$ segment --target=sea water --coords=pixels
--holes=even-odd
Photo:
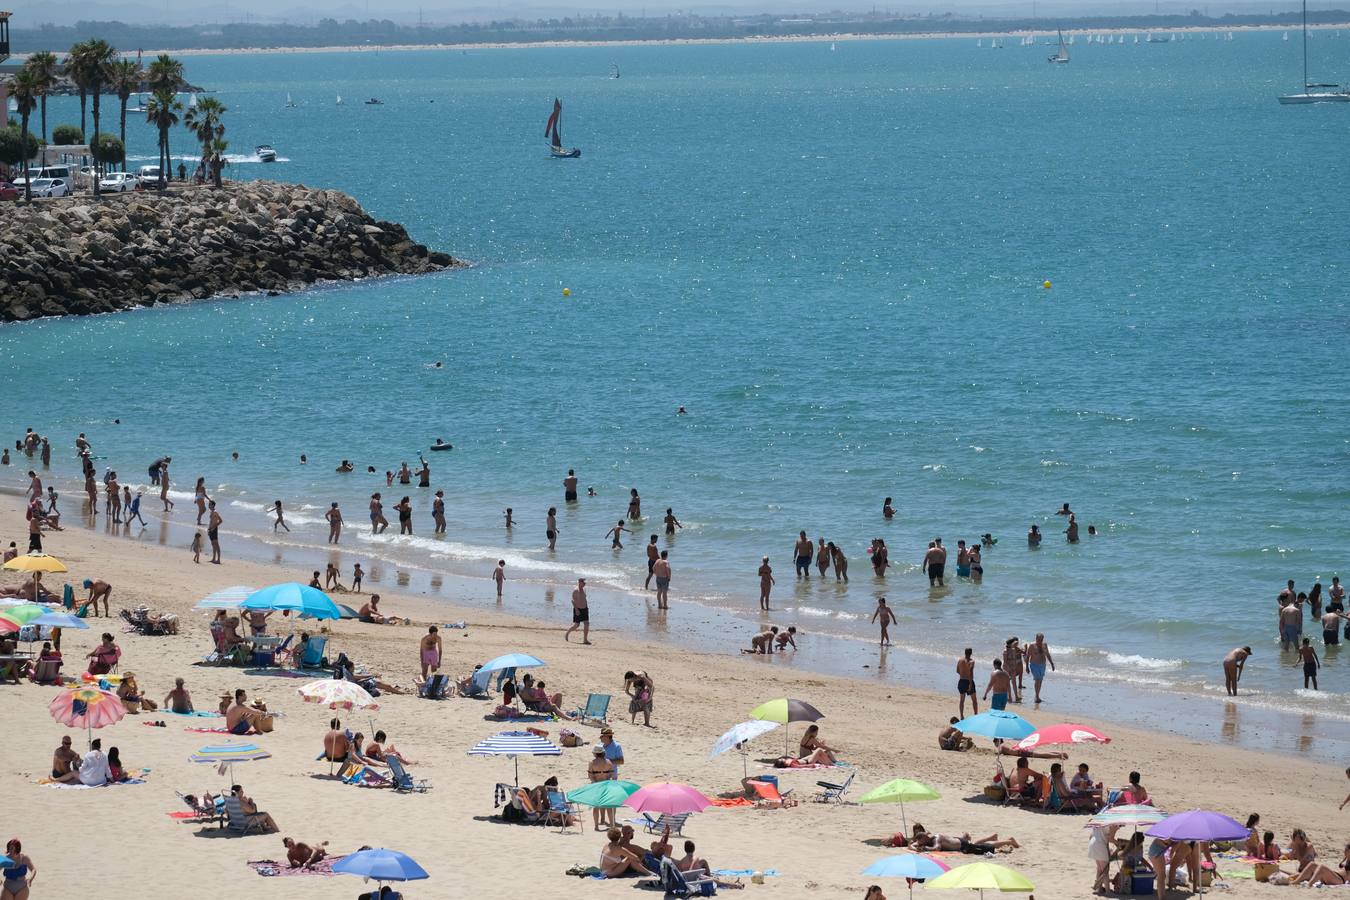
[[[148,461],[171,453],[178,522],[191,523],[190,486],[200,474],[221,503],[226,535],[274,541],[264,507],[282,498],[293,530],[277,547],[324,547],[323,509],[339,500],[348,520],[343,561],[482,577],[503,557],[513,583],[639,591],[646,573],[642,546],[670,506],[685,528],[661,543],[675,571],[669,627],[695,603],[720,609],[718,634],[685,634],[696,646],[744,638],[766,620],[866,646],[878,595],[899,615],[896,642],[940,662],[973,645],[983,667],[1007,637],[1046,632],[1064,676],[1095,681],[1104,693],[1129,686],[1221,697],[1220,659],[1234,646],[1253,645],[1241,702],[1304,715],[1302,730],[1347,730],[1350,649],[1327,652],[1320,693],[1305,692],[1296,662],[1275,640],[1276,592],[1292,577],[1301,591],[1347,570],[1346,262],[1347,108],[1278,106],[1301,72],[1296,43],[1259,33],[1228,42],[1076,47],[1070,66],[1048,66],[1045,47],[977,49],[971,40],[815,43],[189,56],[186,73],[225,103],[232,178],[271,178],[345,190],[425,243],[473,262],[467,270],[0,328],[4,439],[30,426],[56,439],[53,467],[70,516],[78,495],[71,441],[82,430],[127,483],[144,483]],[[930,538],[974,540],[992,532],[982,585],[948,576],[946,590],[930,591],[917,566]],[[451,522],[445,538],[431,535],[430,490],[384,486],[384,475],[441,437],[456,449],[428,455]],[[792,547],[799,529],[845,548],[852,581],[793,582]],[[369,535],[365,508],[373,491],[414,501],[416,536]],[[563,138],[582,158],[550,160],[542,131],[555,96],[564,102]],[[605,538],[637,487],[645,517],[617,554]],[[1317,73],[1350,69],[1350,42],[1314,41]],[[775,568],[774,614],[758,616],[756,568],[766,554]],[[154,158],[155,133],[133,115],[127,134],[134,165]],[[884,581],[873,577],[865,551],[880,536],[894,564]],[[1054,511],[1067,501],[1078,514],[1083,540],[1068,546]],[[576,468],[583,501],[563,506],[561,479]],[[558,552],[546,551],[544,517],[560,506]],[[48,122],[76,120],[76,100],[52,100]],[[285,162],[254,163],[259,143],[272,144]],[[1028,551],[1024,534],[1033,522],[1046,533],[1043,547]],[[191,155],[189,134],[174,131],[174,154]],[[29,462],[19,457],[4,479],[18,485]],[[520,525],[508,536],[500,515],[509,505]],[[883,497],[894,497],[897,518],[881,519]]]

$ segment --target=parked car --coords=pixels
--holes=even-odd
[[[59,179],[64,181],[68,188],[74,184],[74,174],[69,166],[61,165],[54,165],[40,168],[28,168],[28,177],[32,179]]]
[[[36,197],[60,197],[70,195],[70,189],[68,183],[62,179],[42,178],[31,181],[31,194]]]
[[[125,172],[106,173],[99,181],[99,186],[101,191],[119,192],[134,191],[140,182],[138,176]]]
[[[15,200],[22,195],[22,189],[6,182],[0,181],[0,201],[11,200]]]
[[[158,185],[161,178],[161,171],[159,166],[155,165],[147,165],[139,168],[136,174],[140,181],[148,187],[154,185]]]

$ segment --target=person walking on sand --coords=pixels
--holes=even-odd
[[[175,504],[170,500],[168,494],[170,485],[169,470],[169,465],[171,458],[167,457],[163,461],[161,465],[159,484],[160,491],[159,496],[163,504],[164,511],[171,511]]]
[[[383,513],[381,494],[378,492],[372,494],[369,509],[370,520],[372,524],[372,534],[379,534],[386,530],[389,524]]]
[[[362,592],[362,584],[364,573],[360,563],[355,563],[353,567],[353,572],[352,576],[353,582],[353,592],[359,594]]]
[[[794,545],[795,573],[798,580],[805,578],[809,580],[811,563],[814,553],[814,546],[803,529]]]
[[[290,531],[289,526],[285,523],[282,505],[282,503],[279,499],[274,502],[273,512],[275,513],[274,530],[276,534],[279,528],[284,529],[288,534]]]
[[[435,625],[431,625],[428,629],[428,633],[419,640],[419,652],[422,680],[426,681],[429,672],[434,673],[438,671],[441,664],[442,650],[442,640]]]
[[[1311,645],[1311,638],[1304,637],[1298,651],[1302,662],[1303,680],[1303,686],[1306,691],[1311,683],[1311,690],[1319,690],[1317,679],[1317,672],[1320,666],[1320,662],[1314,649]]]
[[[888,607],[885,597],[878,598],[878,605],[870,622],[875,623],[880,619],[880,645],[883,647],[891,645],[888,629],[890,623],[898,621],[892,610]]]
[[[127,503],[127,514],[125,518],[126,524],[130,525],[133,520],[138,520],[143,526],[148,524],[141,515],[140,510],[140,504],[143,494],[139,492]]]
[[[624,527],[624,523],[621,518],[615,526],[610,529],[606,534],[607,539],[612,537],[612,549],[617,550],[623,550],[623,545],[620,538],[623,533],[634,533],[633,531]]]
[[[496,596],[499,603],[502,599],[505,576],[505,560],[499,559],[497,564],[493,571],[492,576],[496,589]]]
[[[548,510],[546,522],[546,535],[548,542],[548,549],[554,552],[558,532],[558,528],[556,518],[556,508],[551,506]],[[509,511],[508,512],[508,524],[510,520]]]
[[[193,562],[199,565],[203,544],[203,536],[201,532],[197,530],[195,533],[190,546],[190,549],[193,554]]]
[[[432,509],[435,534],[444,534],[446,531],[446,524],[444,494],[443,490],[437,490],[434,496]]]
[[[1001,659],[995,659],[992,664],[993,669],[982,698],[988,699],[992,691],[993,696],[991,704],[992,710],[1005,710],[1010,690],[1010,678],[1003,669]]]
[[[1230,651],[1223,660],[1223,666],[1226,692],[1230,696],[1236,696],[1239,681],[1245,667],[1245,663],[1252,654],[1251,646],[1243,646]]]
[[[760,582],[759,604],[761,610],[766,611],[770,610],[769,602],[771,589],[775,583],[768,556],[764,556],[758,571]]]
[[[570,635],[580,626],[583,632],[583,644],[589,645],[589,611],[585,587],[587,582],[583,579],[578,579],[577,586],[572,592],[571,599],[573,610],[573,625],[565,632],[565,640],[570,641]]]
[[[194,490],[194,502],[197,508],[197,513],[196,526],[202,526],[202,518],[206,515],[209,499],[206,488],[204,477],[199,477],[196,482]]]
[[[975,665],[973,658],[973,648],[966,647],[962,656],[956,661],[956,669],[958,676],[959,716],[965,718],[965,703],[968,695],[972,705],[972,715],[978,714],[978,700],[976,696]]]
[[[827,547],[830,554],[831,562],[835,570],[837,582],[848,583],[848,562],[847,558],[839,547],[832,542],[828,542]]]
[[[328,542],[334,544],[338,543],[342,528],[343,519],[339,507],[339,503],[335,501],[330,504],[330,509],[324,514],[329,524],[330,530],[328,538]]]
[[[578,498],[577,494],[578,480],[573,469],[569,469],[567,475],[563,480],[564,492],[564,503],[576,503]]]
[[[212,555],[211,564],[221,564],[221,553],[218,533],[219,527],[223,520],[216,508],[216,502],[213,500],[208,502],[209,517],[207,535],[212,548]]]
[[[1041,691],[1042,685],[1046,672],[1046,664],[1050,666],[1051,671],[1055,671],[1055,664],[1049,648],[1042,633],[1037,633],[1034,642],[1026,647],[1025,652],[1027,667],[1033,677],[1034,687],[1034,703],[1038,704],[1042,702]]]
[[[668,551],[662,550],[653,567],[656,584],[656,592],[659,610],[668,610],[668,593],[671,576],[671,568],[668,558]]]

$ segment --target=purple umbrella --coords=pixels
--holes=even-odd
[[[1234,841],[1245,840],[1248,835],[1247,829],[1230,817],[1215,812],[1196,809],[1170,816],[1150,828],[1146,833],[1150,837],[1167,840],[1184,841]],[[1203,894],[1203,878],[1196,877],[1196,883],[1201,885],[1201,894]]]

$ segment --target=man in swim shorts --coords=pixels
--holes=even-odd
[[[564,502],[576,502],[578,481],[573,469],[569,469],[567,476],[563,482],[565,493]]]
[[[653,565],[653,573],[655,578],[658,609],[668,610],[668,590],[671,578],[671,568],[668,558],[668,551],[663,550]]]
[[[441,663],[442,647],[442,640],[435,625],[431,625],[428,629],[428,633],[422,637],[419,643],[421,670],[423,682],[427,679],[429,671],[433,673],[437,672]]]
[[[1010,688],[1010,678],[1004,670],[1001,659],[994,659],[993,664],[993,670],[983,695],[984,698],[989,698],[991,691],[993,695],[991,707],[995,710],[1002,710],[1006,708],[1007,701]]]
[[[959,699],[959,711],[961,718],[965,717],[964,707],[967,695],[971,698],[972,708],[972,715],[978,714],[978,700],[976,696],[973,648],[966,647],[964,651],[964,655],[956,661],[956,669],[958,676],[958,682],[957,687]]]
[[[647,560],[647,566],[648,572],[646,580],[644,582],[644,590],[649,588],[651,581],[654,576],[655,563],[659,558],[659,551],[657,546],[658,538],[658,534],[652,534],[648,544],[645,549]]]
[[[583,631],[583,644],[590,644],[589,637],[589,613],[588,602],[585,589],[587,581],[583,578],[578,580],[577,586],[573,591],[571,597],[573,609],[573,625],[565,632],[565,640],[570,641],[570,635],[580,626]]]
[[[931,587],[944,586],[944,575],[946,552],[938,539],[931,542],[923,560],[923,567],[928,577]]]
[[[798,579],[809,578],[810,568],[814,553],[814,546],[804,530],[799,533],[799,537],[795,544],[794,551],[796,575]]]
[[[1281,609],[1279,614],[1280,634],[1282,649],[1297,648],[1302,632],[1303,615],[1300,603],[1296,600],[1286,603]]]
[[[1037,633],[1034,643],[1027,646],[1025,652],[1028,668],[1032,675],[1034,681],[1035,703],[1042,703],[1041,688],[1046,672],[1046,664],[1048,663],[1052,671],[1056,668],[1053,659],[1042,633]]]

